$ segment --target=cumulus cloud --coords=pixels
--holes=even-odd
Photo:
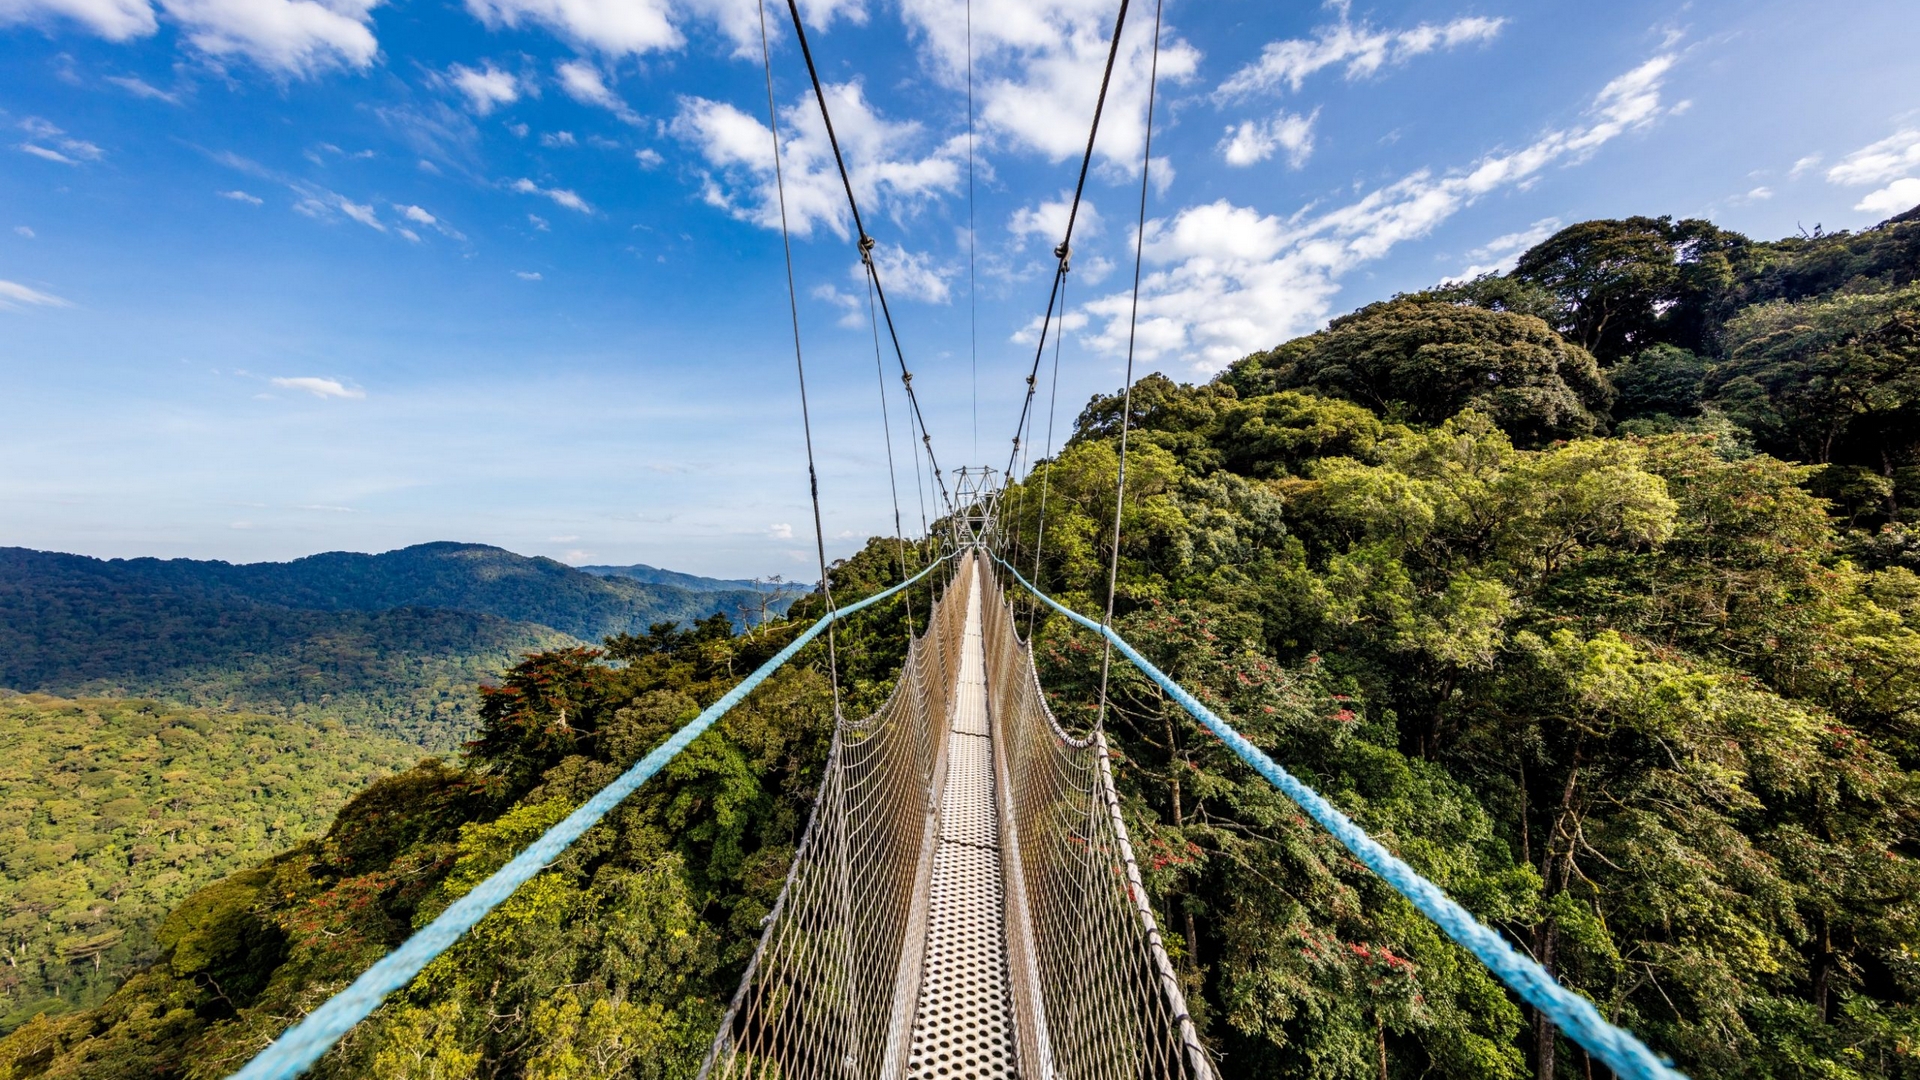
[[[559,205],[583,213],[592,214],[592,207],[572,190],[555,188],[543,188],[529,179],[521,178],[510,185],[513,191],[525,194],[535,194],[549,199]]]
[[[592,63],[582,60],[561,62],[556,68],[557,79],[564,91],[576,101],[606,109],[628,123],[639,123],[640,118],[607,84],[601,71]]]
[[[865,212],[910,213],[930,197],[956,190],[963,175],[964,135],[923,150],[928,140],[920,124],[887,120],[872,107],[858,82],[826,85],[825,90],[853,185]],[[685,95],[668,131],[696,148],[711,169],[703,192],[706,202],[739,218],[773,229],[781,225],[771,133],[765,123],[727,103]],[[850,234],[850,217],[828,139],[811,94],[780,110],[788,221],[794,232],[805,237],[820,223],[844,238]]]
[[[1341,276],[1384,255],[1400,242],[1424,236],[1461,209],[1495,190],[1526,184],[1551,164],[1578,161],[1609,141],[1662,116],[1661,86],[1676,57],[1665,53],[1614,79],[1595,97],[1582,124],[1548,132],[1520,149],[1489,154],[1467,168],[1442,174],[1423,169],[1338,207],[1305,209],[1285,218],[1220,200],[1148,222],[1144,256],[1155,268],[1141,283],[1139,351],[1148,358],[1177,354],[1205,371],[1218,370],[1234,359],[1308,330],[1323,321]],[[1130,295],[1117,292],[1086,304],[1084,310],[1105,323],[1090,342],[1110,354],[1125,350]],[[1518,245],[1524,233],[1505,239]]]
[[[643,169],[652,170],[665,162],[663,156],[651,148],[642,148],[635,151],[635,159]]]
[[[767,531],[769,538],[783,540],[793,540],[793,527],[788,523],[776,523],[768,526]]]
[[[300,77],[313,75],[338,67],[363,69],[371,65],[379,49],[371,27],[371,13],[379,0],[161,0],[166,12],[180,24],[192,46],[213,58],[246,60],[277,74]]]
[[[1039,153],[1056,162],[1082,154],[1108,52],[1115,10],[1111,0],[973,0],[971,40],[979,128],[988,140]],[[1137,170],[1143,145],[1153,20],[1132,19],[1123,34],[1096,146],[1098,159],[1126,171]],[[968,51],[967,6],[946,0],[903,0],[901,7],[908,26],[928,55],[930,72],[950,86],[960,86],[966,78]],[[1200,53],[1170,28],[1163,31],[1158,64],[1162,84],[1187,82],[1197,70]]]
[[[324,399],[363,399],[367,396],[363,389],[347,386],[337,379],[307,376],[303,377],[275,377],[269,380],[274,385],[282,388],[302,391]]]
[[[1858,210],[1890,215],[1902,212],[1920,205],[1920,178],[1908,177],[1895,180],[1890,184],[1865,196],[1854,208]]]
[[[1265,46],[1259,59],[1235,72],[1216,89],[1217,97],[1229,99],[1285,87],[1297,92],[1308,78],[1329,66],[1344,65],[1349,80],[1372,76],[1387,66],[1400,64],[1425,53],[1493,40],[1506,24],[1503,18],[1463,17],[1444,23],[1423,23],[1406,30],[1383,30],[1350,21],[1347,2],[1334,4],[1339,12],[1338,22],[1316,28],[1311,38],[1274,41]]]
[[[486,116],[498,107],[514,103],[521,97],[522,89],[518,79],[511,73],[498,68],[487,62],[481,69],[475,69],[459,64],[452,65],[448,70],[447,77],[452,86],[466,98],[470,109],[477,115]]]
[[[78,23],[100,36],[112,41],[123,41],[156,33],[157,22],[152,6],[145,0],[0,0],[0,25],[19,24],[42,25],[69,21]]]
[[[1016,210],[1009,220],[1008,229],[1020,246],[1037,237],[1046,243],[1050,248],[1066,235],[1067,220],[1071,206],[1071,192],[1063,192],[1059,199],[1046,201]],[[1097,235],[1103,229],[1103,223],[1092,201],[1083,197],[1074,226],[1075,236],[1082,239]]]
[[[31,306],[65,308],[74,306],[71,302],[60,297],[8,280],[0,279],[0,308],[13,309],[23,305]]]
[[[897,244],[877,243],[872,254],[881,282],[890,298],[904,298],[943,304],[951,299],[949,280],[955,272],[952,268],[940,266],[926,253],[910,252]],[[857,264],[849,271],[855,281],[865,281],[865,268]]]
[[[755,5],[734,0],[683,0],[679,7],[709,20],[733,43],[736,57],[758,60],[761,46],[759,14]],[[865,25],[868,15],[865,0],[801,0],[799,6],[806,25],[813,31],[828,29],[834,21],[842,19],[856,25]],[[786,36],[781,30],[783,23],[773,23],[775,19],[786,19],[782,5],[774,5],[774,10],[769,11],[769,35],[777,48]]]
[[[1297,169],[1303,166],[1314,148],[1313,126],[1320,112],[1316,109],[1312,114],[1304,115],[1289,113],[1283,110],[1266,120],[1248,120],[1228,129],[1218,148],[1227,164],[1233,166],[1249,166],[1268,159],[1278,151],[1285,150],[1290,166]]]
[[[667,0],[466,0],[467,11],[490,28],[517,28],[527,23],[545,27],[579,47],[611,56],[627,56],[680,47],[685,39],[670,19],[671,5]]]

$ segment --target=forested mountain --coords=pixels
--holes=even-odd
[[[766,591],[778,593],[800,593],[810,590],[810,585],[784,581],[776,576],[765,579],[714,579],[657,568],[642,563],[626,566],[589,565],[577,567],[580,571],[602,577],[622,577],[642,582],[670,585],[696,592],[737,590]]]
[[[1700,221],[1641,218],[1575,224],[1524,255],[1515,271],[1374,304],[1192,386],[1150,376],[1133,389],[1116,621],[1122,634],[1385,843],[1694,1078],[1920,1078],[1920,455],[1920,213],[1862,232],[1758,243]],[[724,618],[613,639],[606,658],[570,649],[528,657],[482,698],[479,737],[458,767],[433,763],[374,785],[342,811],[328,834],[200,892],[160,931],[161,959],[92,1011],[31,1023],[0,1042],[0,1078],[219,1076],[459,896],[780,645],[819,607],[809,596],[787,621],[736,636]],[[328,1077],[690,1077],[777,894],[827,748],[831,700],[817,643],[342,1043],[316,1070]],[[1261,1078],[1582,1078],[1604,1074],[1145,681],[1118,665],[1108,732],[1149,894],[1222,1075]],[[1003,497],[1005,551],[1054,595],[1088,612],[1104,602],[1124,398],[1089,402],[1064,449]],[[900,660],[904,606],[890,602],[858,615],[837,638],[850,714],[879,701]],[[1089,723],[1101,651],[1067,620],[1038,618],[1035,648],[1054,711],[1070,726]],[[894,545],[878,541],[831,572],[843,603],[899,579]]]
[[[719,611],[743,622],[782,608],[793,598],[736,588],[690,589],[589,575],[559,563],[480,545],[435,543],[375,555],[335,552],[283,563],[243,564],[188,560],[105,560],[15,548],[0,549],[0,688],[70,694],[146,694],[212,707],[252,708],[363,724],[441,750],[455,749],[470,728],[476,683],[530,650],[574,645],[664,622],[691,623]]]
[[[155,953],[155,932],[169,911],[201,886],[321,832],[337,810],[368,782],[412,766],[420,752],[409,743],[326,723],[197,711],[138,700],[74,700],[0,693],[0,956],[0,1031],[8,1031],[41,1012],[56,1014],[95,1004]]]

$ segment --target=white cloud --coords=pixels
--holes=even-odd
[[[531,281],[538,281],[542,280],[542,274],[536,271],[515,271],[515,275],[522,280]]]
[[[1797,178],[1816,167],[1822,162],[1823,158],[1821,154],[1817,153],[1805,156],[1796,160],[1789,173],[1790,178]]]
[[[74,306],[71,302],[55,295],[43,292],[15,282],[0,279],[0,308],[11,309],[19,305],[23,305],[64,308]]]
[[[105,81],[121,87],[136,97],[161,101],[176,105],[180,104],[180,99],[176,94],[163,91],[139,78],[130,76],[106,76]]]
[[[1115,11],[1111,0],[974,0],[971,6],[971,46],[979,128],[990,144],[999,141],[1058,161],[1082,155],[1108,53]],[[1096,147],[1097,158],[1124,171],[1137,171],[1143,143],[1153,22],[1150,18],[1131,19],[1121,41]],[[930,73],[954,88],[965,82],[969,50],[967,6],[947,0],[902,0],[902,12],[910,29],[930,54]],[[1170,30],[1163,33],[1158,63],[1162,84],[1187,82],[1196,71],[1201,53]]]
[[[1860,210],[1890,215],[1906,211],[1920,204],[1920,178],[1908,177],[1895,180],[1890,184],[1865,196],[1854,208]]]
[[[1049,340],[1061,333],[1083,330],[1091,321],[1086,312],[1077,310],[1061,314],[1056,314],[1050,325]],[[1045,315],[1034,315],[1028,323],[1008,338],[1013,343],[1027,346],[1036,345]]]
[[[570,131],[559,131],[558,132],[544,133],[539,140],[542,145],[551,148],[577,146],[577,141]]]
[[[651,148],[641,148],[635,152],[635,158],[642,168],[652,170],[665,162],[663,156]]]
[[[1465,206],[1499,188],[1527,184],[1552,163],[1580,161],[1604,144],[1663,115],[1659,90],[1675,56],[1665,53],[1610,82],[1591,102],[1584,125],[1548,132],[1520,149],[1488,155],[1465,169],[1438,175],[1424,168],[1345,205],[1322,210],[1310,207],[1284,218],[1220,200],[1147,224],[1145,256],[1155,267],[1141,284],[1139,352],[1147,358],[1180,355],[1202,370],[1217,370],[1239,357],[1313,328],[1324,320],[1341,276],[1388,253],[1397,243],[1424,236]],[[1106,323],[1090,343],[1112,354],[1126,349],[1129,293],[1116,293],[1088,303],[1084,309]],[[1517,245],[1525,234],[1502,238]]]
[[[759,14],[755,5],[737,0],[681,0],[679,7],[710,19],[735,46],[735,57],[759,60],[761,45]],[[827,29],[838,18],[856,25],[864,25],[868,17],[865,0],[801,0],[799,6],[807,28],[815,32]],[[767,14],[769,35],[776,48],[791,35],[786,28],[788,16],[783,4],[770,0]]]
[[[543,188],[525,177],[514,182],[510,187],[516,192],[543,196],[564,207],[588,214],[592,213],[592,207],[573,191],[567,189]]]
[[[1343,64],[1349,80],[1372,76],[1384,67],[1404,63],[1414,57],[1438,50],[1489,41],[1498,36],[1506,21],[1502,18],[1464,17],[1442,24],[1424,23],[1407,30],[1379,30],[1363,22],[1356,24],[1349,20],[1346,3],[1338,3],[1339,22],[1316,28],[1312,38],[1274,41],[1265,46],[1260,58],[1231,75],[1215,92],[1224,99],[1285,87],[1297,92],[1307,78],[1328,67]]]
[[[410,242],[419,243],[422,239],[420,235],[412,229],[403,226],[396,229],[397,234]]]
[[[919,123],[889,121],[874,111],[858,81],[824,87],[852,182],[865,213],[910,214],[931,196],[956,190],[963,175],[964,134],[923,153],[917,149],[928,141]],[[716,175],[709,176],[704,194],[706,201],[738,218],[770,228],[780,227],[771,134],[765,123],[727,103],[683,96],[668,131],[697,148]],[[843,238],[851,232],[844,192],[817,108],[810,93],[781,111],[787,211],[790,226],[797,235],[810,236],[815,224],[824,224]]]
[[[1524,252],[1548,238],[1560,229],[1562,222],[1557,218],[1548,218],[1535,222],[1525,230],[1501,235],[1468,252],[1466,256],[1475,262],[1459,273],[1445,280],[1445,284],[1466,281],[1490,273],[1504,273],[1510,271]]]
[[[574,60],[560,63],[556,67],[558,80],[564,91],[576,101],[606,109],[628,123],[638,123],[640,118],[606,83],[604,76],[596,66],[586,60]]]
[[[537,215],[529,214],[528,217],[529,223],[538,231],[545,232],[550,231],[550,225],[547,220]]]
[[[638,55],[657,50],[677,48],[685,39],[669,18],[671,5],[665,0],[466,0],[467,11],[491,28],[516,28],[527,22],[544,26],[578,46],[610,56]]]
[[[467,98],[469,108],[477,115],[486,116],[498,107],[511,104],[519,100],[522,90],[519,82],[512,73],[499,69],[489,62],[477,70],[456,63],[449,68],[448,77],[454,87]]]
[[[76,166],[83,161],[96,161],[104,156],[104,150],[92,142],[69,137],[62,129],[39,117],[30,117],[20,123],[20,128],[28,133],[32,141],[20,144],[18,148],[24,152],[49,161]],[[51,143],[53,147],[42,144]]]
[[[890,298],[903,298],[942,304],[950,301],[949,279],[954,273],[954,269],[934,265],[931,255],[907,251],[897,244],[877,243],[872,254],[880,281]],[[849,269],[855,281],[865,281],[865,269],[857,264]]]
[[[145,0],[0,0],[0,25],[19,24],[44,24],[51,21],[70,20],[81,23],[100,36],[115,42],[153,34],[158,28],[152,6]]]
[[[810,293],[813,297],[840,309],[842,312],[836,324],[844,328],[854,329],[868,326],[868,320],[863,314],[863,306],[859,297],[841,291],[831,283],[817,285]],[[856,267],[856,275],[864,281],[864,273]]]
[[[17,146],[21,151],[48,161],[70,165],[79,165],[77,161],[62,154],[57,151],[31,143],[24,143]]]
[[[1034,237],[1040,238],[1051,250],[1065,235],[1068,216],[1071,206],[1071,192],[1063,192],[1059,199],[1046,201],[1016,210],[1009,220],[1008,229],[1019,245],[1023,246]],[[1075,237],[1083,239],[1097,235],[1103,229],[1103,222],[1092,201],[1083,197],[1074,226]]]
[[[303,196],[293,208],[302,214],[324,220],[331,218],[332,213],[336,212],[380,232],[386,232],[387,228],[371,205],[355,203],[350,199],[336,192],[307,185],[294,185],[295,190]]]
[[[403,217],[416,223],[430,226],[438,223],[438,219],[431,213],[416,205],[396,206]]]
[[[13,231],[24,238],[31,239],[37,237],[35,232],[30,226],[21,225],[14,227]]]
[[[275,377],[269,380],[274,385],[282,388],[302,391],[324,399],[330,398],[347,399],[364,399],[366,395],[365,391],[359,388],[346,386],[334,378],[308,377]]]
[[[769,538],[780,540],[793,540],[793,527],[787,523],[777,523],[768,526],[767,530]]]
[[[1884,139],[1849,154],[1826,172],[1828,182],[1845,185],[1860,185],[1884,182],[1920,170],[1920,129],[1904,129]]]
[[[160,0],[168,14],[181,24],[191,45],[212,58],[243,58],[275,73],[293,76],[309,76],[337,67],[368,68],[378,52],[378,44],[370,28],[371,12],[379,0]]]
[[[221,197],[229,200],[246,203],[257,206],[263,203],[262,199],[243,190],[236,189],[216,193]]]
[[[1279,150],[1285,150],[1291,167],[1300,169],[1311,154],[1314,146],[1313,127],[1319,113],[1318,109],[1305,116],[1282,110],[1267,120],[1248,120],[1227,129],[1227,134],[1218,147],[1227,164],[1233,166],[1248,166],[1266,160]]]

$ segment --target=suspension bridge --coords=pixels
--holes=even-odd
[[[810,818],[760,939],[699,1071],[699,1080],[1165,1080],[1230,1075],[1197,1031],[1133,852],[1104,732],[1108,667],[1117,652],[1502,982],[1615,1075],[1633,1080],[1685,1080],[1669,1064],[1489,928],[1179,685],[1113,630],[1134,351],[1129,337],[1105,611],[1098,621],[1049,597],[1010,564],[999,499],[1026,462],[1042,359],[1065,298],[1072,237],[1130,2],[1120,0],[1090,130],[1006,467],[956,469],[950,489],[927,428],[796,1],[785,3],[848,201],[867,284],[877,367],[883,372],[882,324],[900,370],[918,491],[934,491],[944,515],[921,535],[944,553],[910,576],[896,484],[894,513],[902,581],[844,607],[834,601],[821,524],[765,1],[757,0],[819,570],[828,611],[770,660],[331,999],[290,1027],[230,1080],[291,1080],[315,1064],[345,1035],[823,633],[834,698],[832,740]],[[923,580],[938,596],[886,702],[869,717],[848,717],[841,709],[833,627],[866,608],[905,596]],[[1049,709],[1045,693],[1008,598],[1016,591],[1103,639],[1098,711],[1086,732],[1066,730]],[[1156,2],[1134,268],[1135,324],[1151,157],[1160,19]],[[1044,548],[1047,492],[1043,475],[1033,567]],[[882,377],[890,482],[895,466]],[[971,194],[972,109],[969,53],[969,190]],[[1052,453],[1052,403],[1044,453]]]

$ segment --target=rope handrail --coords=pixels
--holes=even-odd
[[[1436,924],[1454,942],[1464,948],[1525,1001],[1548,1016],[1561,1031],[1620,1076],[1634,1080],[1687,1080],[1630,1032],[1605,1020],[1589,1001],[1558,983],[1547,971],[1376,840],[1321,795],[1285,769],[1138,652],[1115,631],[1060,604],[1027,581],[1015,567],[995,557],[1030,594],[1079,625],[1102,635],[1110,644],[1192,716],[1337,839],[1351,853]]]
[[[906,590],[959,552],[949,552],[904,581],[870,597],[829,612],[687,724],[428,924],[263,1050],[228,1080],[289,1080],[300,1075],[391,994],[407,985],[418,973],[525,883],[552,864],[570,845],[652,777],[832,623]]]

